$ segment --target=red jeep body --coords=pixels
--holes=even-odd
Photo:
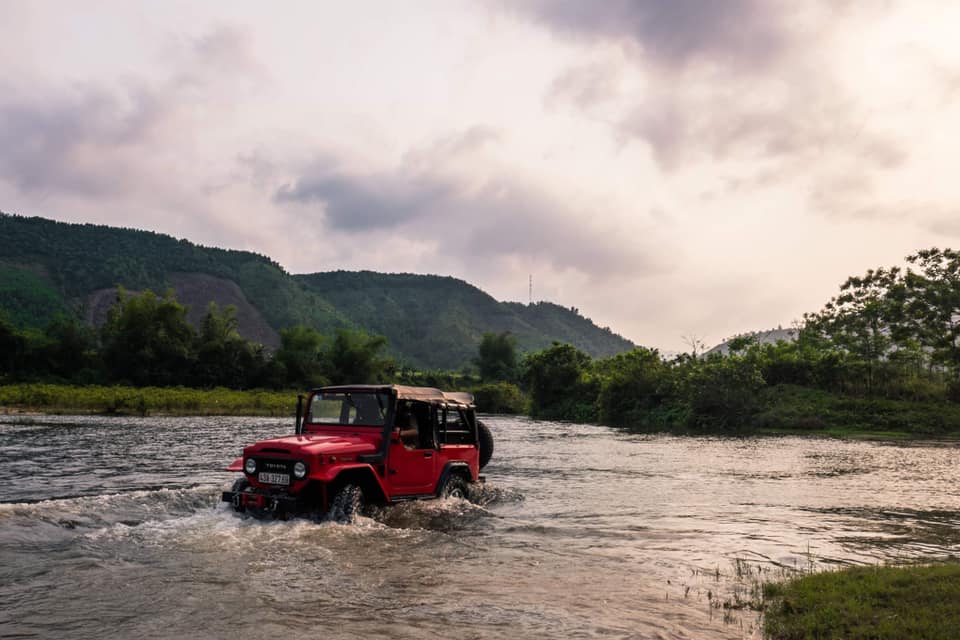
[[[234,461],[227,470],[245,474],[223,498],[238,511],[249,511],[257,515],[271,514],[282,518],[291,514],[326,515],[335,501],[350,499],[366,504],[388,504],[405,500],[431,498],[451,494],[465,497],[469,485],[479,481],[481,442],[486,442],[492,454],[492,441],[486,428],[477,421],[472,396],[466,393],[446,393],[434,388],[399,386],[358,385],[317,388],[306,397],[305,413],[299,404],[295,435],[257,442],[244,448],[242,457]]]

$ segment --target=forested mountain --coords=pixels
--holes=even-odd
[[[358,325],[386,337],[397,351],[428,367],[446,367],[448,362],[466,362],[476,355],[476,347],[484,332],[512,332],[521,351],[534,351],[548,346],[554,341],[569,342],[596,357],[607,357],[630,349],[635,345],[606,329],[601,329],[573,310],[550,303],[540,302],[531,305],[499,302],[478,288],[455,278],[431,275],[393,274],[337,271],[296,276],[308,289],[323,297]]]
[[[93,297],[99,292],[121,286],[134,291],[151,289],[159,293],[176,286],[177,274],[204,274],[235,283],[249,302],[274,329],[301,324],[326,332],[350,322],[317,296],[304,296],[302,288],[276,263],[264,256],[248,252],[208,248],[158,233],[87,224],[69,224],[36,217],[32,218],[0,214],[0,305],[15,322],[41,326],[65,309],[87,313]],[[205,297],[215,301],[218,287],[213,286],[208,294],[200,294],[194,301],[180,300],[185,303],[206,305]]]
[[[249,252],[204,247],[159,233],[87,224],[72,224],[0,213],[0,309],[17,327],[42,327],[58,316],[73,314],[93,323],[101,323],[119,285],[131,291],[173,289],[178,300],[189,307],[191,320],[196,323],[211,300],[221,306],[235,305],[242,336],[275,347],[279,330],[300,324],[328,334],[337,328],[358,328],[387,337],[389,350],[401,363],[416,367],[454,369],[469,363],[484,332],[510,331],[516,336],[521,350],[529,351],[548,346],[553,340],[568,342],[598,358],[630,349],[635,345],[607,329],[601,329],[575,311],[546,302],[529,305],[499,302],[473,285],[450,277],[337,271],[305,275],[291,275],[270,258]]]

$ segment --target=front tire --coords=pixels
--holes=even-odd
[[[246,489],[250,487],[250,483],[245,477],[241,477],[236,480],[233,484],[231,490],[234,494],[243,493]],[[245,508],[242,506],[233,506],[232,508],[237,512],[244,512]]]
[[[342,487],[337,493],[331,503],[329,514],[329,520],[343,524],[353,523],[358,516],[362,515],[364,504],[364,498],[362,490],[358,485],[348,484]]]

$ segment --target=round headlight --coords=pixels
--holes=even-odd
[[[301,461],[299,461],[294,464],[293,470],[294,476],[298,479],[302,479],[306,477],[307,471],[307,466]]]
[[[255,459],[249,457],[244,464],[244,469],[246,473],[251,475],[256,472],[257,466]]]

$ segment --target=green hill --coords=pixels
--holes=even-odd
[[[450,368],[468,361],[476,355],[476,347],[485,331],[514,333],[521,351],[535,351],[550,345],[554,340],[571,343],[596,357],[605,357],[634,348],[632,343],[606,329],[601,329],[574,311],[551,303],[524,304],[499,302],[478,288],[463,281],[447,276],[336,271],[294,277],[309,289],[327,300],[359,326],[386,336],[395,350],[422,366],[433,368]]]
[[[133,290],[151,289],[159,293],[175,286],[175,275],[187,273],[205,274],[234,282],[249,301],[274,329],[300,324],[312,326],[324,331],[350,324],[334,308],[315,296],[303,296],[302,288],[275,262],[258,254],[204,247],[159,233],[87,224],[68,224],[36,217],[30,218],[0,214],[0,265],[23,276],[30,274],[40,278],[57,292],[71,309],[86,308],[90,298],[95,292],[120,286]],[[22,310],[5,295],[0,304],[15,319]],[[32,287],[25,285],[21,290],[28,291]],[[39,324],[47,318],[37,318]]]
[[[101,322],[118,286],[135,291],[149,288],[159,293],[173,288],[179,301],[189,306],[191,321],[196,322],[210,301],[237,306],[241,333],[247,338],[275,347],[280,329],[300,324],[328,333],[339,327],[360,328],[387,336],[392,354],[402,362],[415,367],[453,369],[468,364],[484,331],[509,331],[516,335],[520,348],[526,352],[547,346],[554,340],[570,343],[598,358],[630,349],[635,345],[607,329],[601,329],[575,311],[546,302],[529,305],[499,302],[474,286],[451,277],[342,271],[292,276],[270,258],[253,253],[205,247],[153,232],[86,224],[72,224],[0,213],[0,309],[18,326],[42,327],[58,315],[75,314],[95,324]]]

